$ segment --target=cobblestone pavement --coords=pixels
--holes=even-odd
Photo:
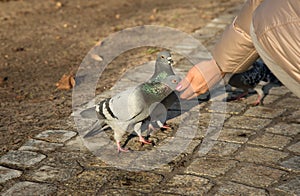
[[[141,147],[135,138],[128,142],[128,146],[135,151],[151,152],[147,160],[150,164],[153,157],[163,157],[164,153],[174,155],[174,159],[156,169],[141,171],[131,171],[118,169],[94,156],[86,147],[78,133],[73,130],[47,130],[35,136],[17,150],[10,151],[0,158],[0,189],[2,195],[72,195],[76,194],[93,195],[222,195],[300,195],[300,144],[299,140],[300,126],[300,100],[284,87],[273,87],[264,101],[264,106],[251,107],[250,103],[255,99],[255,94],[242,101],[226,102],[226,110],[222,110],[222,107],[211,107],[213,101],[204,101],[181,116],[187,123],[198,125],[190,127],[197,133],[192,138],[188,137],[191,130],[186,130],[186,134],[182,135],[180,141],[185,140],[189,141],[188,146],[181,153],[180,145],[169,150],[159,151],[155,149],[173,138],[177,125],[176,118],[170,121],[173,130],[159,131],[149,138],[156,146],[146,145]],[[193,36],[210,48],[225,27],[232,19],[236,11],[231,14],[225,14],[213,20],[203,28],[196,31]],[[213,144],[207,153],[201,155],[200,150],[209,126],[216,127],[223,116],[225,122],[218,137],[212,137]],[[126,74],[128,76],[111,90],[117,90],[131,85],[134,80],[142,79],[132,74],[139,69],[145,71],[149,64],[145,64]],[[191,65],[186,60],[176,56],[177,62],[175,66],[176,73],[184,74]],[[115,162],[135,159],[134,153],[108,154],[115,157]],[[192,114],[200,111],[200,116],[193,117]],[[101,95],[97,98],[109,96],[109,90],[106,94]],[[225,102],[215,101],[221,106]],[[110,146],[115,147],[111,141]],[[93,143],[97,147],[97,141]]]

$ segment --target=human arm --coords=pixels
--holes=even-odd
[[[263,0],[248,0],[244,5],[238,15],[231,24],[227,27],[219,41],[216,44],[212,52],[213,59],[209,61],[203,61],[191,68],[187,75],[179,84],[177,90],[179,91],[186,90],[182,93],[181,98],[186,99],[190,99],[204,93],[221,80],[225,73],[233,73],[245,71],[258,57],[258,55],[253,45],[250,35],[250,26],[252,18],[252,13],[261,2]]]

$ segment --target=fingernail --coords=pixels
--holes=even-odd
[[[180,83],[176,88],[177,92],[178,91],[182,88],[182,85]]]

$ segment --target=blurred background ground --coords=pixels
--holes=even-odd
[[[72,112],[72,90],[58,90],[56,84],[64,74],[69,75],[75,74],[82,60],[87,53],[95,44],[114,32],[130,27],[149,24],[173,27],[185,32],[190,33],[202,27],[212,19],[229,10],[228,8],[241,4],[244,0],[163,0],[114,0],[110,1],[100,0],[96,1],[74,0],[63,0],[59,1],[51,0],[0,0],[0,108],[0,155],[12,149],[17,149],[29,138],[44,130],[51,129],[74,129],[73,125],[67,124],[66,120]],[[147,48],[142,48],[126,52],[116,59],[106,71],[97,89],[97,93],[101,93],[112,86],[121,74],[131,67],[155,59],[156,54]]]

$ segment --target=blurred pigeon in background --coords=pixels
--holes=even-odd
[[[261,60],[257,60],[250,69],[242,73],[233,74],[230,79],[228,83],[232,86],[243,90],[244,92],[236,98],[234,99],[239,99],[245,96],[249,93],[249,89],[253,89],[257,92],[258,96],[256,101],[252,105],[256,105],[260,104],[265,95],[267,94],[262,87],[257,86],[260,82],[264,82],[264,84],[269,84],[271,83],[277,85],[277,86],[282,84],[281,83],[276,77],[269,69]]]

